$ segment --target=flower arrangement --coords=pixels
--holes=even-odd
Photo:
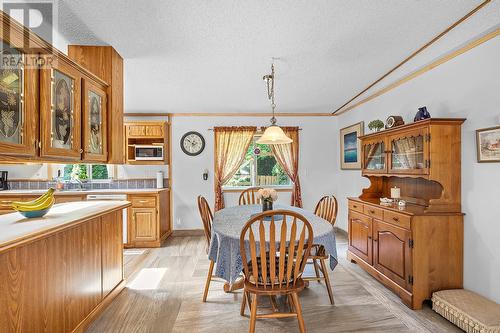
[[[262,205],[262,209],[263,211],[272,210],[273,208],[273,202],[277,200],[278,196],[276,190],[269,188],[265,188],[263,189],[259,189],[257,193],[257,198],[261,199]]]
[[[258,198],[262,200],[263,201],[268,201],[273,202],[277,200],[278,196],[276,190],[269,188],[265,188],[263,189],[259,189],[257,195],[258,193]]]

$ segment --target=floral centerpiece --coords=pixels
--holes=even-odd
[[[273,208],[273,202],[277,200],[278,196],[276,190],[269,188],[265,188],[263,189],[259,189],[257,195],[257,197],[261,200],[262,204],[262,209],[263,211],[272,210]]]

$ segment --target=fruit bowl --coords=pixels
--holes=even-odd
[[[27,202],[23,202],[15,201],[11,202],[11,207],[27,218],[38,218],[43,216],[47,214],[47,213],[55,203],[54,193],[54,189],[51,188],[43,195],[36,199],[32,201]]]
[[[40,210],[28,211],[18,211],[20,214],[27,218],[37,218],[42,217],[47,214],[51,207],[48,208]]]

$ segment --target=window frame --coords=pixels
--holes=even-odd
[[[254,158],[251,166],[251,170],[250,174],[251,178],[251,185],[245,186],[240,186],[222,185],[222,191],[229,192],[236,192],[245,190],[254,187],[263,187],[257,184],[257,158]],[[290,178],[290,184],[286,185],[264,185],[265,188],[272,188],[278,191],[289,191],[293,190],[294,185]],[[264,134],[258,133],[253,136],[251,145],[255,145],[257,140]],[[275,156],[272,152],[270,153],[266,152],[266,155],[261,156]]]
[[[63,170],[63,175],[64,173],[64,167],[69,164],[79,164],[84,165],[87,169],[87,175],[89,175],[89,178],[84,181],[86,181],[94,183],[109,183],[116,179],[116,166],[108,164],[103,164],[95,163],[98,165],[105,165],[108,169],[108,178],[106,179],[93,179],[92,176],[92,166],[95,164],[85,163],[68,163],[64,164],[57,164],[57,165],[52,171],[52,177],[55,178],[57,177],[57,170]],[[69,183],[72,181],[70,180],[61,180],[65,183]]]

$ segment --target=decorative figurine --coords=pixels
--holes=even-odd
[[[431,116],[429,112],[428,112],[426,107],[424,106],[419,108],[418,107],[418,111],[415,116],[414,121],[415,122],[426,119],[431,118]]]

